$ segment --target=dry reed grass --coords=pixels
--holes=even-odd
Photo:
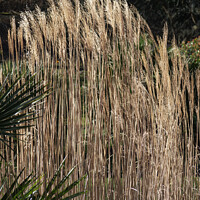
[[[50,0],[51,7],[46,15],[37,7],[34,12],[27,11],[21,15],[22,19],[18,30],[16,30],[14,20],[9,35],[10,59],[19,72],[20,65],[30,69],[32,73],[38,72],[36,79],[51,83],[54,89],[53,95],[49,96],[41,113],[42,117],[33,122],[36,126],[27,132],[22,141],[18,141],[17,152],[10,152],[11,155],[9,173],[13,171],[19,173],[22,168],[26,166],[26,173],[24,177],[32,171],[38,175],[46,172],[46,180],[52,177],[55,171],[65,156],[69,155],[62,176],[77,163],[79,167],[71,179],[74,180],[88,172],[87,188],[88,192],[84,197],[88,199],[156,199],[164,200],[199,199],[200,193],[200,186],[197,171],[199,159],[198,150],[200,126],[199,121],[200,106],[199,102],[200,92],[200,85],[199,70],[192,76],[187,69],[187,64],[182,57],[174,42],[170,58],[167,51],[167,30],[165,26],[163,37],[155,41],[147,25],[133,6],[130,10],[126,2],[105,0],[96,1],[88,0],[82,5],[77,1],[59,0],[56,4]],[[146,40],[144,50],[139,49],[140,37],[146,32],[153,42],[154,52]],[[16,163],[13,159],[17,154]],[[39,105],[34,109],[41,109]],[[6,172],[2,169],[2,174]]]

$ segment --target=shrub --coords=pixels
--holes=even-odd
[[[197,70],[195,69],[199,68],[200,64],[200,36],[199,36],[191,41],[186,42],[188,43],[182,42],[181,46],[181,50],[183,54],[185,54],[187,61],[188,59],[189,70],[192,71]]]

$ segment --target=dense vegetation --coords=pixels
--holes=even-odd
[[[8,34],[9,60],[4,60],[0,67],[1,98],[4,105],[12,99],[24,102],[22,97],[34,98],[38,95],[42,100],[31,106],[31,110],[28,104],[8,119],[16,119],[24,114],[25,118],[20,123],[21,128],[16,124],[7,124],[7,134],[1,135],[0,151],[1,155],[1,169],[0,186],[6,183],[6,187],[0,188],[0,196],[7,200],[11,194],[16,200],[16,192],[19,198],[29,199],[34,197],[38,199],[67,199],[66,191],[68,196],[74,197],[82,194],[81,199],[175,199],[199,199],[200,183],[199,172],[200,94],[200,73],[198,59],[199,54],[189,54],[198,47],[193,43],[198,43],[198,38],[188,45],[177,46],[175,40],[169,45],[167,25],[164,26],[162,37],[155,39],[149,27],[134,7],[129,7],[127,3],[108,0],[104,1],[87,1],[83,6],[77,1],[58,0],[56,4],[52,1],[48,10],[44,12],[38,7],[33,11],[22,13],[19,28],[13,18],[11,25],[11,29]],[[43,85],[48,84],[52,91],[50,95]],[[0,134],[4,129],[2,119],[0,123]],[[14,193],[8,193],[5,188],[12,188]],[[21,80],[22,72],[28,73]],[[15,103],[11,101],[11,106],[15,107]],[[43,184],[39,181],[43,175]],[[3,98],[7,92],[8,99]],[[49,95],[44,99],[45,92]],[[27,118],[31,111],[31,118]]]
[[[193,39],[199,35],[200,29],[200,0],[181,0],[177,1],[173,0],[164,0],[160,1],[154,0],[128,0],[129,6],[134,5],[138,10],[141,15],[147,22],[150,27],[153,34],[156,38],[157,35],[162,36],[162,30],[165,23],[167,23],[169,28],[168,35],[168,43],[170,44],[175,34],[176,39],[179,45],[183,41],[188,41]],[[7,31],[9,27],[11,17],[15,15],[17,22],[20,20],[20,12],[28,9],[33,10],[37,4],[42,11],[46,11],[49,6],[49,0],[28,0],[24,1],[20,0],[0,0],[0,25],[1,35],[3,42],[4,48],[6,51],[7,41]],[[83,4],[84,0],[78,0]],[[6,52],[4,50],[4,55]]]
[[[160,1],[152,0],[133,0],[127,2],[133,3],[137,8],[140,13],[148,23],[154,35],[162,35],[162,28],[166,22],[168,24],[169,34],[168,38],[170,43],[174,36],[175,36],[178,43],[184,41],[186,42],[193,39],[199,35],[200,29],[200,0],[181,0],[177,1],[173,0],[164,0]]]

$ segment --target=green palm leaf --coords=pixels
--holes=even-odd
[[[40,81],[35,83],[35,78],[36,74],[32,75],[27,73],[20,75],[14,82],[10,79],[8,74],[1,86],[0,84],[0,141],[11,148],[8,142],[6,142],[6,137],[12,137],[16,138],[17,134],[16,133],[17,130],[25,129],[31,127],[31,125],[27,123],[37,118],[35,110],[25,112],[26,109],[29,108],[49,95],[51,89],[46,89],[48,85],[43,85]],[[25,83],[21,84],[23,78],[26,80]]]
[[[21,135],[16,132],[19,130],[28,128],[32,126],[28,123],[31,121],[38,118],[35,110],[27,111],[27,109],[34,105],[38,102],[42,100],[49,95],[51,89],[46,89],[47,85],[44,85],[39,82],[35,82],[35,74],[31,76],[27,73],[20,76],[13,82],[8,75],[1,86],[0,84],[0,141],[13,150],[10,144],[9,138],[12,137],[16,139]],[[65,188],[62,191],[61,188],[68,179],[73,172],[76,167],[72,168],[66,176],[53,188],[52,187],[55,183],[55,181],[60,174],[62,168],[66,159],[66,156],[53,177],[49,182],[44,192],[40,195],[38,190],[42,183],[39,178],[37,178],[31,174],[28,176],[19,184],[18,183],[19,177],[23,174],[24,168],[20,173],[15,179],[4,195],[2,200],[13,199],[31,199],[35,198],[40,199],[53,199],[62,198],[66,193],[70,191],[86,177],[86,175],[82,177]],[[71,199],[76,197],[85,193],[85,191],[82,191],[69,196],[63,199]],[[5,181],[0,188],[0,192],[4,189]],[[22,81],[25,77],[25,83],[21,84]],[[35,193],[39,194],[35,197]],[[1,159],[4,156],[0,155]]]

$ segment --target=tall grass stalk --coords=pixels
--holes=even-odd
[[[20,68],[28,68],[33,73],[38,72],[35,81],[43,80],[51,84],[54,89],[54,93],[45,100],[45,108],[40,110],[40,105],[34,108],[39,110],[41,117],[33,122],[34,128],[26,130],[26,134],[17,141],[16,150],[8,160],[12,165],[8,167],[8,174],[15,170],[17,174],[25,167],[24,178],[33,171],[37,176],[45,174],[44,186],[52,176],[65,156],[68,156],[60,178],[64,176],[74,165],[78,164],[76,171],[72,176],[72,182],[88,172],[87,188],[88,192],[84,197],[88,199],[174,199],[199,199],[200,193],[200,186],[198,170],[199,160],[199,140],[200,126],[199,122],[200,105],[199,101],[200,93],[200,81],[199,70],[191,75],[188,70],[187,64],[173,41],[170,56],[167,51],[167,26],[164,27],[163,36],[155,41],[148,26],[134,7],[129,8],[125,1],[98,0],[100,1],[87,0],[81,5],[78,0],[60,0],[55,3],[49,0],[51,6],[46,14],[37,7],[35,11],[28,11],[20,15],[22,19],[18,29],[16,29],[14,18],[11,24],[12,28],[9,32],[10,61],[15,69],[15,73],[20,73]],[[144,49],[139,48],[140,39],[146,34],[152,42],[151,46],[144,38]],[[9,149],[2,145],[0,149],[9,153]],[[0,173],[5,174],[5,168]],[[41,192],[45,189],[41,188]]]

